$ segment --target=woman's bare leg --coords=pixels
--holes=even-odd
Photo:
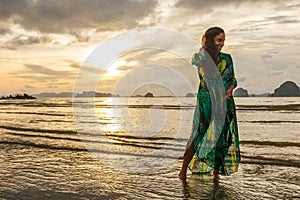
[[[214,180],[218,180],[219,178],[219,173],[218,169],[214,169],[213,172],[213,178]]]
[[[195,153],[193,142],[189,147],[187,153],[184,155],[183,162],[182,166],[181,171],[180,171],[178,176],[181,178],[185,178],[186,177],[186,173],[188,165],[193,157]]]

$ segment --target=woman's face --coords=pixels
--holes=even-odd
[[[220,52],[222,48],[224,45],[225,38],[225,34],[223,33],[218,34],[220,35],[215,36],[214,41],[214,43],[218,52]]]

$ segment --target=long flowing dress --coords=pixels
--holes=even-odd
[[[201,66],[203,63],[203,54],[199,53],[195,53],[192,59],[192,64],[198,66],[198,73],[200,80],[199,88],[197,96],[197,103],[194,113],[192,134],[188,142],[187,141],[185,155],[192,141],[194,145],[195,153],[188,166],[192,173],[210,173],[213,169],[217,169],[221,175],[229,175],[237,171],[240,161],[240,154],[238,130],[235,101],[233,97],[226,99],[226,103],[224,104],[226,108],[224,116],[226,115],[224,125],[220,134],[214,145],[209,149],[212,149],[203,156],[200,150],[206,141],[206,138],[215,137],[214,132],[208,130],[211,123],[211,101],[210,92],[215,92],[209,89],[204,79],[205,75],[201,70]],[[238,85],[235,77],[232,58],[231,58],[230,54],[220,52],[220,60],[216,66],[217,66],[224,84],[225,92],[229,89],[230,85],[234,85],[234,88]]]

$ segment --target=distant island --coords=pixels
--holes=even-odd
[[[31,96],[25,93],[22,95],[20,95],[18,94],[14,96],[11,95],[7,96],[2,96],[0,99],[36,99],[36,97]]]
[[[75,95],[75,93],[69,92],[54,93],[50,92],[42,92],[44,93],[34,94],[36,97],[73,97],[71,96]]]
[[[273,91],[275,92],[269,95],[271,97],[300,97],[300,91],[298,86],[294,82],[290,81],[286,81]]]
[[[119,97],[119,95],[114,95],[110,93],[100,93],[92,91],[83,91],[80,95],[79,93],[74,96],[77,97]]]
[[[296,83],[295,83],[291,81],[286,81],[273,91],[275,92],[273,93],[254,94],[249,94],[247,90],[247,89],[242,88],[238,88],[234,90],[233,95],[235,97],[300,97],[300,90]],[[197,93],[187,93],[185,97],[193,97],[197,96]]]
[[[187,93],[185,97],[193,97],[197,96],[197,93]]]
[[[233,96],[238,97],[249,97],[248,91],[245,89],[241,88],[237,88],[234,92]]]
[[[163,98],[163,97],[167,98],[178,97],[196,97],[198,93],[194,93],[190,92],[185,94],[187,95],[178,96],[164,95],[154,96],[154,94],[150,92],[148,92],[145,94],[134,94],[130,96],[116,94],[96,92],[94,91],[84,91],[80,93],[70,92],[65,92],[57,93],[49,92],[45,92],[38,94],[33,94],[33,96],[27,95],[29,94],[19,95],[20,94],[13,96],[11,95],[7,96],[3,96],[0,99],[36,99],[36,97],[70,97],[68,98],[77,97],[150,97]],[[236,88],[233,93],[234,98],[235,97],[300,97],[300,90],[298,85],[292,81],[285,81],[285,82],[281,84],[278,88],[274,89],[274,93],[253,94],[249,94],[248,90],[244,88]]]
[[[92,91],[84,91],[81,93],[68,92],[54,93],[46,93],[46,92],[38,94],[35,94],[35,96],[40,97],[119,97],[119,95],[115,95],[108,93],[100,93]]]
[[[300,90],[296,83],[295,83],[291,81],[285,81],[285,82],[275,89],[273,93],[254,94],[251,94],[249,95],[247,90],[242,88],[237,88],[234,92],[234,96],[237,97],[300,97]]]
[[[145,97],[154,97],[153,93],[148,92],[148,93],[145,94]]]

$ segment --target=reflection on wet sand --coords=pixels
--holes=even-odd
[[[213,177],[209,175],[205,174],[192,174],[186,179],[182,179],[182,190],[184,199],[235,199],[234,191],[233,193],[228,189],[230,188],[225,188],[223,184],[219,184],[220,180],[216,179],[213,179]]]

